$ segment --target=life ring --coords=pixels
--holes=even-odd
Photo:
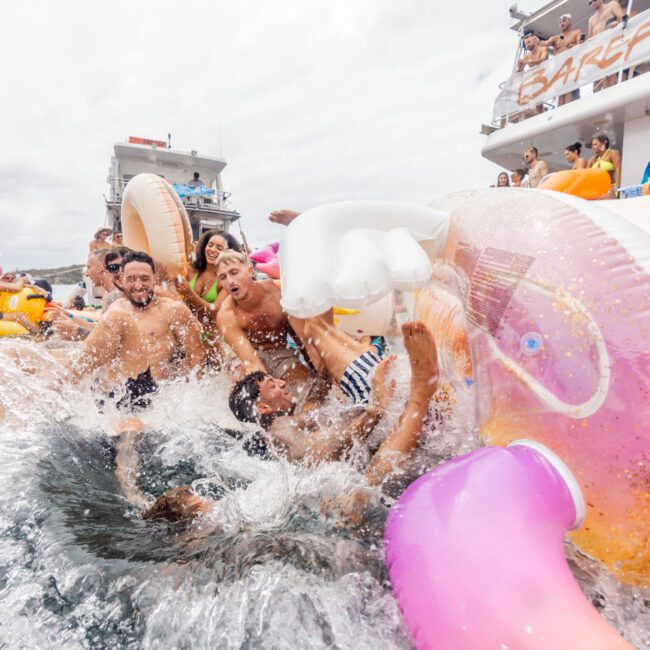
[[[335,304],[361,309],[397,288],[405,290],[419,289],[414,316],[441,325],[435,335],[442,354],[470,351],[471,365],[460,370],[470,370],[479,431],[485,444],[505,446],[522,436],[560,458],[586,502],[585,524],[569,534],[575,546],[627,583],[650,587],[650,525],[646,487],[650,481],[650,371],[646,352],[650,321],[650,235],[607,210],[607,202],[590,202],[570,195],[532,190],[520,191],[489,190],[445,196],[430,209],[413,210],[411,206],[350,203],[325,206],[304,213],[289,225],[281,250],[284,309],[302,317],[315,316]],[[407,585],[395,571],[431,595],[452,587],[436,578],[434,561],[423,570],[423,559],[412,546],[392,545],[391,565],[393,584]],[[583,647],[603,648],[596,631],[603,628],[595,610],[587,606],[578,587],[564,601],[565,617],[544,623],[572,640],[571,620],[593,621],[579,627],[586,635]],[[459,460],[459,487],[480,479],[483,462]],[[429,498],[430,510],[417,510],[409,520],[443,524],[451,511],[438,511]],[[411,617],[400,600],[414,635],[429,625],[424,610]],[[520,621],[513,619],[501,643],[520,646]],[[498,502],[481,516],[486,527],[499,513]],[[482,599],[472,599],[477,619],[481,607],[489,608],[490,592]],[[501,566],[502,583],[516,574],[516,567]],[[467,647],[439,637],[437,646],[458,648]],[[456,583],[467,583],[461,556]],[[567,509],[547,512],[564,522]],[[447,275],[442,279],[434,273],[442,265]],[[525,647],[543,648],[529,638]],[[562,575],[551,575],[562,590]],[[419,529],[420,539],[431,539],[427,532]],[[608,647],[627,647],[620,639]],[[454,603],[459,613],[466,601]],[[447,291],[454,300],[439,299]],[[400,228],[400,239],[389,237]],[[437,527],[438,534],[444,539],[444,528]],[[575,647],[568,642],[554,647]],[[472,606],[466,611],[471,622]]]
[[[169,273],[186,275],[192,252],[192,237],[190,224],[185,207],[173,188],[162,177],[149,173],[140,173],[130,180],[123,195],[121,211],[121,219],[124,245],[134,250],[147,252],[155,261],[164,265]]]
[[[542,190],[550,190],[565,193],[589,200],[600,200],[610,192],[612,183],[609,173],[605,170],[591,167],[577,170],[564,170],[552,173],[543,178],[536,188]]]
[[[0,320],[0,337],[12,337],[25,336],[29,335],[29,331],[17,322],[10,321]]]

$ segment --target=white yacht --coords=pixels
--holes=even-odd
[[[231,223],[240,218],[239,213],[231,208],[229,201],[230,194],[223,189],[221,174],[227,163],[223,158],[200,155],[194,150],[188,152],[171,149],[170,141],[155,140],[130,136],[126,142],[115,143],[108,176],[109,190],[106,200],[108,225],[115,231],[120,231],[120,214],[122,197],[126,186],[131,178],[142,172],[158,174],[172,184],[182,200],[190,220],[194,238],[198,239],[202,231],[212,228],[228,230]]]
[[[592,3],[585,0],[553,0],[530,14],[520,11],[515,4],[509,11],[515,22],[512,27],[520,36],[511,77],[501,84],[491,122],[483,125],[482,131],[487,137],[481,154],[507,170],[526,169],[521,156],[526,147],[535,146],[552,171],[570,168],[564,157],[565,147],[578,141],[584,145],[583,157],[589,158],[592,138],[597,134],[607,134],[612,148],[620,151],[622,156],[621,187],[638,187],[647,176],[650,158],[650,73],[650,24],[650,0],[631,0],[620,3],[627,16],[621,22],[588,39],[588,22],[594,11]],[[559,32],[559,18],[567,14],[571,15],[574,28],[583,32],[580,44],[554,56],[552,50],[547,61],[518,73],[517,63],[524,53],[523,35],[531,31],[545,41]],[[573,92],[579,98],[558,106],[558,97]],[[608,86],[594,93],[594,83],[608,77]]]

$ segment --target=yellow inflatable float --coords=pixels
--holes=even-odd
[[[158,263],[162,264],[171,275],[187,273],[192,252],[192,237],[189,219],[181,200],[173,188],[162,177],[149,173],[140,173],[129,181],[122,200],[121,219],[124,244],[133,250],[146,251]]]
[[[45,297],[31,287],[26,287],[18,292],[0,292],[0,313],[4,314],[19,313],[23,313],[36,326],[42,319],[46,301]],[[16,322],[2,319],[0,322],[0,336],[23,336],[29,333],[25,327]]]

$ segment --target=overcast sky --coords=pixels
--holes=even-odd
[[[0,9],[0,48],[2,151],[0,158],[0,264],[6,269],[84,263],[91,234],[105,222],[104,193],[113,143],[134,135],[164,140],[170,131],[174,148],[225,157],[224,188],[232,194],[232,206],[241,212],[247,238],[257,245],[279,239],[279,228],[265,220],[269,210],[284,207],[299,209],[345,199],[379,199],[426,203],[443,192],[495,183],[498,167],[482,159],[480,125],[489,121],[498,85],[511,71],[516,37],[507,11],[513,0],[442,2],[438,0],[198,0],[192,3],[140,0],[97,2],[63,0],[3,3]],[[540,3],[523,2],[525,10]]]

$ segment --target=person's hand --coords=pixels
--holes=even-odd
[[[174,283],[177,289],[179,294],[183,297],[188,296],[193,291],[189,283],[183,276],[179,274],[175,277]]]
[[[381,361],[376,370],[372,380],[372,405],[383,410],[387,408],[394,394],[396,386],[395,378],[388,381],[388,375],[394,366],[394,363],[396,359],[396,355],[391,355]]]

